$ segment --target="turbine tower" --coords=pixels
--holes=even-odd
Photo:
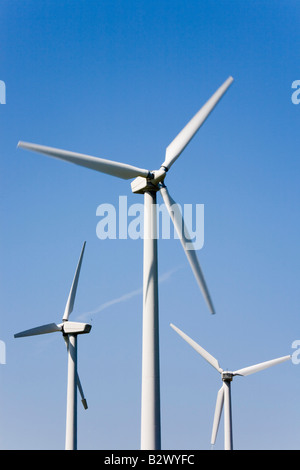
[[[83,406],[86,410],[88,408],[86,398],[85,398],[77,370],[77,335],[89,333],[91,329],[91,325],[85,323],[69,322],[69,316],[73,309],[81,266],[86,243],[84,242],[79,260],[66,305],[61,324],[52,323],[44,325],[21,332],[14,335],[17,338],[45,334],[55,332],[62,332],[67,347],[68,355],[68,368],[67,391],[66,433],[65,450],[77,450],[77,387],[81,396]]]
[[[157,239],[156,234],[156,192],[160,192],[180,239],[186,255],[207,304],[211,313],[215,313],[208,289],[197,257],[190,242],[187,230],[176,203],[171,197],[164,183],[166,174],[204,122],[232,83],[233,78],[229,77],[187,124],[169,145],[166,150],[165,159],[158,170],[151,171],[126,164],[69,151],[26,142],[19,142],[18,147],[37,152],[66,161],[123,179],[131,179],[135,178],[131,185],[133,193],[144,194],[144,243],[143,266],[143,332],[142,377],[141,420],[141,449],[150,450],[159,450],[161,446],[160,397],[159,356],[158,303]]]
[[[218,393],[217,398],[213,424],[211,440],[211,444],[214,445],[216,439],[220,421],[224,404],[224,450],[233,450],[232,422],[231,401],[231,383],[234,376],[246,376],[263,370],[291,359],[290,355],[282,357],[240,369],[233,372],[225,371],[221,368],[217,359],[215,358],[198,344],[178,328],[172,324],[170,326],[189,344],[208,362],[221,374],[223,384]]]

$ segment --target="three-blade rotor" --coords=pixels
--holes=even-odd
[[[51,323],[47,324],[23,331],[14,335],[15,338],[25,337],[39,335],[56,332],[62,332],[68,350],[69,347],[69,334],[79,334],[88,333],[92,327],[88,324],[68,321],[70,315],[73,310],[77,289],[78,283],[86,242],[84,242],[73,280],[66,305],[62,320],[63,320],[61,324]],[[87,409],[87,404],[78,374],[77,375],[77,384],[82,400],[84,408]]]
[[[291,359],[291,355],[289,355],[274,359],[231,372],[226,372],[221,368],[217,359],[215,358],[197,343],[177,327],[172,324],[169,325],[192,347],[212,366],[221,374],[223,382],[231,381],[234,376],[247,376],[279,364]],[[216,439],[221,417],[224,403],[224,383],[218,392],[213,423],[211,440],[211,444],[214,445]]]
[[[192,270],[206,302],[211,313],[215,312],[205,280],[195,251],[188,235],[186,227],[182,218],[174,208],[174,202],[170,196],[163,182],[167,172],[171,167],[208,117],[216,105],[225,93],[233,81],[233,77],[229,77],[201,108],[179,133],[166,149],[165,159],[159,170],[153,171],[122,163],[66,150],[20,141],[18,147],[40,153],[113,176],[123,179],[127,179],[140,178],[150,182],[157,190],[159,189],[179,237]],[[66,309],[64,316],[65,321],[68,314]],[[70,309],[72,305],[72,299],[70,299]]]

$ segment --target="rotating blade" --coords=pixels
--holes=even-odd
[[[215,358],[203,348],[193,340],[187,335],[180,330],[179,328],[172,324],[169,325],[182,337],[182,338],[200,354],[203,358],[219,372],[223,372],[223,370],[220,366],[217,359]]]
[[[275,359],[261,363],[241,369],[238,370],[233,373],[234,375],[247,376],[249,375],[263,370],[291,359],[291,355],[287,355],[289,356],[286,356]]]
[[[131,179],[139,176],[148,177],[150,171],[130,165],[82,154],[41,145],[19,141],[18,147],[40,153],[85,167],[91,169],[123,179]]]
[[[187,258],[200,288],[211,313],[214,314],[215,312],[214,308],[202,271],[195,251],[192,247],[192,244],[189,238],[188,232],[186,227],[182,216],[177,204],[175,202],[171,197],[165,185],[161,185],[160,190],[163,200],[166,206],[172,221],[173,221],[174,225],[183,247]]]
[[[233,81],[233,77],[229,77],[211,97],[206,103],[196,114],[180,132],[175,138],[169,145],[166,150],[165,160],[162,166],[170,170],[170,168],[180,155],[184,149],[205,121],[216,105],[227,90]]]
[[[70,291],[68,299],[66,305],[63,317],[63,321],[67,321],[69,317],[69,316],[73,310],[75,299],[78,283],[80,272],[83,256],[85,248],[86,242],[84,242],[80,256],[76,270],[72,285]]]
[[[81,383],[78,373],[77,374],[76,381],[79,392],[81,396],[81,401],[85,410],[88,409],[87,401],[84,395],[83,389]],[[69,351],[69,339],[68,335],[64,335],[63,337],[68,351]]]
[[[214,416],[212,432],[211,439],[211,445],[214,445],[215,443],[218,431],[224,403],[224,383],[218,392]]]
[[[81,396],[81,401],[83,406],[85,410],[88,409],[87,401],[84,395],[83,389],[80,381],[78,373],[77,374],[77,385],[79,392]]]
[[[39,335],[55,332],[62,331],[62,325],[58,325],[55,323],[52,323],[48,324],[37,327],[23,331],[14,335],[15,338]]]

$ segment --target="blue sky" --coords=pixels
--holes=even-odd
[[[216,357],[224,369],[236,369],[295,352],[291,344],[300,338],[299,251],[299,138],[300,105],[292,104],[292,82],[299,79],[299,35],[300,7],[297,1],[193,1],[78,1],[2,0],[0,8],[0,79],[6,83],[6,104],[0,107],[1,141],[0,175],[1,181],[1,320],[0,339],[6,343],[6,365],[0,364],[0,449],[60,449],[64,448],[66,387],[66,350],[60,334],[15,340],[14,333],[38,325],[61,320],[83,240],[87,241],[73,317],[93,322],[90,335],[79,338],[79,371],[89,405],[88,412],[79,407],[78,447],[82,449],[139,449],[140,442],[141,335],[142,329],[142,240],[98,240],[96,208],[105,202],[118,206],[119,196],[128,196],[128,205],[142,201],[142,197],[131,193],[130,183],[16,148],[19,139],[67,149],[152,169],[158,168],[164,159],[166,147],[198,109],[231,74],[235,78],[233,85],[170,171],[166,182],[172,196],[179,204],[205,204],[205,244],[198,254],[217,313],[210,316],[178,240],[159,240],[162,448],[167,449],[209,449],[214,407],[220,380],[215,371],[169,327],[171,321]],[[286,363],[264,372],[235,380],[232,391],[234,444],[236,449],[299,449],[299,365]],[[215,448],[223,448],[222,422]]]

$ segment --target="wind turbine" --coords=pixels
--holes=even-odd
[[[156,194],[159,190],[176,229],[189,262],[207,304],[211,313],[215,312],[197,256],[191,245],[187,229],[176,204],[169,194],[164,181],[167,172],[207,118],[233,81],[233,77],[229,77],[187,124],[169,145],[166,150],[165,159],[159,170],[151,171],[126,164],[73,152],[26,142],[19,142],[18,147],[44,154],[123,179],[131,179],[135,178],[131,185],[133,193],[144,194],[144,243],[143,266],[143,336],[142,369],[141,427],[141,449],[159,450],[161,446],[160,401],[159,354],[158,305],[157,239],[156,232]]]
[[[225,450],[232,450],[233,446],[232,429],[231,397],[231,383],[234,376],[246,376],[263,370],[291,359],[290,355],[271,360],[234,371],[235,372],[224,371],[220,366],[218,360],[209,353],[177,327],[172,324],[169,325],[210,364],[221,374],[223,384],[218,393],[217,398],[212,431],[211,444],[214,445],[216,439],[220,421],[224,404],[224,439],[225,441],[224,446]]]
[[[68,369],[67,392],[66,434],[65,447],[66,450],[77,450],[77,386],[81,397],[84,409],[88,409],[86,398],[85,398],[77,370],[77,335],[89,333],[91,329],[91,325],[85,323],[73,322],[69,322],[69,316],[73,310],[81,266],[86,243],[84,242],[79,260],[66,305],[61,324],[52,323],[44,325],[21,332],[14,335],[17,338],[45,334],[55,332],[62,332],[67,347],[68,355]]]

